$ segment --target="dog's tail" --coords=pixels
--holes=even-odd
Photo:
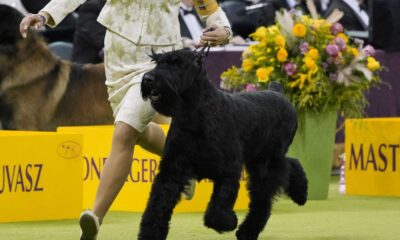
[[[289,162],[290,171],[289,180],[288,184],[285,190],[286,194],[296,203],[299,205],[303,205],[305,204],[307,200],[308,190],[308,181],[306,177],[306,175],[300,163],[297,159],[286,157],[286,158]]]
[[[268,86],[268,90],[281,93],[284,94],[284,90],[282,84],[278,82],[274,81],[271,81]]]

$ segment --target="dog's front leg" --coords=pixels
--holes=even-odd
[[[239,188],[240,170],[237,170],[238,174],[224,177],[220,179],[214,180],[214,186],[213,193],[206,212],[204,218],[204,224],[208,227],[213,229],[219,232],[233,231],[237,226],[237,219],[236,215],[233,210],[234,205],[236,201]]]
[[[152,188],[145,212],[143,214],[140,227],[139,240],[163,240],[167,238],[169,223],[174,208],[180,199],[180,195],[185,184],[187,184],[187,179],[185,180],[179,172],[164,171],[161,169],[154,182]]]

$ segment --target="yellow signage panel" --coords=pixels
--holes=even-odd
[[[58,129],[58,132],[79,133],[84,135],[83,173],[84,187],[84,208],[92,208],[101,172],[106,161],[111,148],[111,141],[114,128],[111,126],[108,127],[102,126],[100,127],[63,127]],[[160,157],[144,150],[136,145],[134,152],[132,166],[130,173],[126,180],[125,184],[110,210],[121,211],[144,212],[150,192],[152,183],[158,170]],[[203,181],[196,184],[196,190],[194,198],[190,201],[182,200],[175,209],[176,212],[200,212],[205,211],[212,192],[212,182]],[[248,203],[247,192],[245,188],[245,182],[241,180],[241,187],[235,209],[247,209]],[[168,130],[168,125],[161,126],[166,133]]]
[[[353,119],[347,120],[345,125],[346,153],[346,166],[345,171],[346,189],[346,193],[356,195],[396,196],[400,196],[400,118],[381,118],[379,119]]]
[[[81,178],[82,168],[82,135],[74,134],[41,133],[0,131],[0,222],[28,221],[43,220],[72,219],[76,219],[79,215],[82,209],[82,182]]]

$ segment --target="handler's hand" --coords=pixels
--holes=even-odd
[[[212,26],[205,29],[204,30],[200,40],[200,46],[204,47],[208,44],[212,46],[214,46],[222,44],[227,43],[229,39],[229,32],[223,27]]]
[[[39,14],[30,14],[26,16],[25,16],[21,22],[20,25],[20,32],[23,38],[26,38],[27,34],[29,28],[33,27],[34,29],[38,29],[44,27],[45,23],[45,19],[46,19],[43,15]]]

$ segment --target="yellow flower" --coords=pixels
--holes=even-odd
[[[359,56],[360,53],[358,49],[353,47],[351,47],[350,50],[352,54],[356,57]]]
[[[324,26],[326,21],[321,19],[318,19],[314,21],[312,25],[313,25],[314,29],[318,29],[317,30],[321,28],[323,26]]]
[[[260,56],[262,57],[257,58],[256,63],[260,65],[261,64],[267,61],[267,58],[264,56]]]
[[[251,47],[246,48],[243,52],[242,55],[242,57],[243,59],[248,57],[252,55],[253,54],[253,50],[252,50],[253,48]]]
[[[263,82],[265,83],[269,81],[269,77],[272,71],[273,71],[273,67],[261,67],[263,68],[258,68],[256,72],[257,78],[258,76],[258,80],[259,82]]]
[[[249,59],[244,59],[242,63],[242,69],[246,72],[247,72],[251,71],[254,65],[254,64],[253,60]]]
[[[368,57],[367,60],[367,65],[368,69],[372,71],[376,71],[380,69],[381,67],[380,62],[376,60],[376,59],[372,57]]]
[[[274,25],[269,27],[268,26],[267,31],[268,33],[273,35],[280,34],[279,28],[276,26],[278,25]]]
[[[263,55],[263,52],[259,49],[257,44],[253,44],[255,45],[252,45],[249,47],[251,52],[253,53],[253,55],[257,57]]]
[[[259,47],[261,48],[265,48],[267,46],[267,42],[266,39],[264,39],[260,40],[260,42],[258,44]]]
[[[308,16],[307,15],[303,15],[301,18],[301,21],[308,25],[310,25],[314,20]]]
[[[289,87],[294,88],[298,86],[301,89],[303,89],[306,81],[307,79],[307,75],[305,74],[297,74],[298,78],[294,81],[290,83],[289,82]]]
[[[252,37],[257,40],[261,40],[266,38],[267,36],[267,28],[263,26],[262,26],[258,28],[257,28],[256,32],[253,33],[249,36]]]
[[[347,44],[349,42],[349,38],[343,33],[340,33],[336,36],[340,38],[342,38]]]
[[[305,57],[303,60],[305,64],[310,71],[317,72],[315,71],[319,68],[318,67],[315,62],[314,60],[309,57]]]
[[[304,37],[306,34],[307,29],[306,28],[303,24],[299,23],[297,23],[293,28],[293,34],[297,37]]]
[[[313,48],[311,48],[308,53],[307,56],[314,60],[317,60],[319,57],[319,51],[317,49]]]
[[[285,38],[281,35],[277,35],[275,38],[275,42],[277,46],[281,47],[285,47],[286,43],[286,42]]]
[[[281,48],[280,49],[277,53],[277,58],[279,62],[284,62],[286,61],[288,56],[288,52],[285,50],[287,49]]]

